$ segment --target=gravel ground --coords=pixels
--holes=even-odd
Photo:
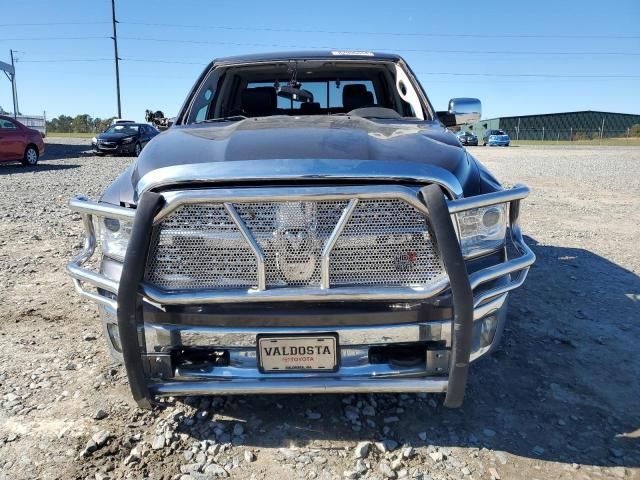
[[[188,398],[167,401],[164,408],[148,413],[133,406],[122,366],[112,365],[102,338],[95,306],[76,297],[63,265],[81,246],[81,222],[65,207],[69,197],[80,192],[95,198],[132,159],[85,155],[89,140],[49,139],[47,153],[37,170],[0,164],[0,470],[1,479],[103,479],[138,478],[199,480],[219,477],[301,479],[325,478],[502,479],[640,479],[640,363],[637,340],[640,336],[640,259],[636,249],[640,231],[640,147],[474,148],[470,150],[506,183],[525,182],[534,190],[523,206],[523,226],[539,259],[525,286],[511,297],[510,319],[500,350],[472,367],[464,408],[446,411],[439,395],[351,395]]]

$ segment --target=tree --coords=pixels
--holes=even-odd
[[[91,116],[87,114],[80,114],[75,117],[72,122],[72,131],[78,133],[86,133],[93,132],[93,120]]]
[[[90,133],[94,132],[98,133],[102,132],[108,128],[115,117],[111,117],[106,119],[94,118],[87,114],[80,114],[73,117],[62,115],[47,121],[47,129],[49,132],[62,133]]]
[[[61,132],[71,132],[72,130],[72,121],[73,121],[72,117],[64,115],[60,115],[58,118],[59,127]]]
[[[631,136],[636,137],[640,137],[640,124],[633,124],[635,125],[631,126],[629,131],[630,135]]]

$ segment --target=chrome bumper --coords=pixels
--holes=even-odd
[[[140,337],[144,339],[142,358],[147,375],[156,381],[149,384],[150,391],[156,396],[207,394],[227,394],[395,392],[446,392],[449,353],[452,343],[452,320],[441,320],[412,323],[368,326],[229,328],[144,322]],[[341,363],[339,373],[331,375],[319,373],[259,373],[256,356],[257,334],[322,334],[328,331],[338,335]],[[507,294],[505,293],[474,309],[474,341],[470,357],[472,362],[490,352],[497,344],[506,319]],[[427,351],[427,362],[411,365],[377,364],[370,361],[369,350],[376,347],[414,344],[438,344],[437,349]],[[228,351],[230,356],[229,365],[194,369],[171,366],[171,352],[188,349],[206,348],[213,346]],[[116,311],[100,306],[105,333],[109,335],[108,325],[117,326]],[[491,330],[488,339],[481,338],[483,329],[488,326]],[[121,352],[111,351],[115,358],[121,359]]]
[[[338,331],[343,356],[351,350],[352,361],[360,364],[344,368],[332,376],[308,374],[301,375],[259,374],[251,357],[255,349],[255,335],[269,330],[199,328],[179,326],[153,325],[131,318],[132,331],[119,326],[122,340],[135,343],[129,358],[137,357],[137,372],[127,369],[134,394],[141,405],[148,394],[165,395],[252,393],[335,392],[364,392],[401,391],[446,392],[450,386],[447,377],[440,377],[427,367],[394,369],[366,364],[362,347],[376,344],[376,338],[384,344],[430,341],[444,341],[445,348],[453,347],[452,321],[377,327],[321,328],[317,331]],[[472,319],[476,324],[489,315],[499,313],[501,325],[504,321],[504,303],[508,292],[522,285],[535,256],[525,243],[518,224],[519,202],[530,192],[526,186],[517,186],[511,189],[473,197],[447,201],[449,215],[470,209],[505,202],[510,202],[510,245],[518,255],[502,263],[475,272],[467,277],[472,293]],[[118,292],[121,286],[120,282],[88,268],[86,264],[96,251],[96,237],[93,225],[93,216],[132,220],[136,218],[136,210],[91,201],[80,196],[70,201],[70,208],[82,215],[85,232],[84,249],[66,267],[79,294],[100,304],[107,320],[109,311],[113,322],[123,314]],[[163,344],[159,338],[180,338],[179,345],[198,344],[232,348],[237,362],[227,367],[216,367],[215,372],[174,372],[169,378],[162,369],[165,354],[160,347],[177,346],[171,342]],[[305,299],[287,291],[285,298],[279,298],[277,291],[262,290],[260,301],[287,300],[367,300],[384,298],[390,300],[425,300],[444,290],[438,292],[358,291],[345,292],[334,299],[325,289]],[[141,292],[140,298],[155,304],[197,304],[211,301],[211,295],[201,299],[196,295],[160,296],[149,286],[136,283],[125,286],[126,292]],[[485,345],[466,354],[466,364],[491,350],[492,345]],[[216,301],[246,301],[249,297],[240,293],[231,298],[221,298]],[[309,332],[314,329],[286,328],[283,333]],[[143,376],[143,366],[147,375],[156,379],[147,385]],[[411,202],[422,202],[417,195]],[[138,345],[138,337],[145,339]],[[440,374],[447,374],[446,368]]]
[[[216,383],[208,382],[168,382],[149,386],[151,393],[158,396],[217,395],[250,394],[298,394],[305,393],[309,394],[320,393],[392,393],[396,392],[417,393],[442,393],[447,391],[447,379],[433,378],[412,378],[376,379],[373,383],[370,379],[316,378],[294,379],[281,379],[238,381],[228,381]]]

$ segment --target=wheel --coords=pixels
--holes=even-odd
[[[22,163],[25,166],[33,166],[37,165],[39,157],[39,153],[37,149],[34,145],[28,145],[25,151]]]
[[[140,155],[142,148],[140,144],[141,143],[136,143],[134,150],[134,154],[136,157]]]
[[[504,145],[506,146],[504,147],[508,147],[511,145],[508,143]]]

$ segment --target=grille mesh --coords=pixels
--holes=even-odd
[[[348,202],[344,201],[320,201],[318,202],[271,202],[235,204],[236,209],[260,246],[265,256],[266,287],[280,287],[320,286],[320,260],[324,244],[331,234]]]
[[[222,204],[194,204],[184,206],[163,220],[160,228],[156,228],[152,240],[146,275],[147,281],[163,289],[204,289],[252,287],[256,284],[257,274],[257,266],[253,252],[244,240],[238,228],[228,215]]]
[[[330,256],[330,284],[339,286],[358,285],[373,285],[412,286],[423,285],[442,277],[444,269],[431,238],[425,217],[416,209],[407,203],[397,200],[365,200],[359,202],[333,249]]]
[[[446,274],[434,244],[424,214],[401,199],[372,199],[359,201],[332,250],[329,265],[330,287],[347,286],[424,286],[441,281]],[[252,288],[257,286],[257,263],[255,255],[222,203],[197,203],[182,206],[165,217],[154,229],[145,277],[146,281],[164,290]],[[267,201],[232,204],[264,253],[266,288],[292,287],[297,288],[319,287],[321,283],[321,254],[348,203],[348,199],[319,201]]]

